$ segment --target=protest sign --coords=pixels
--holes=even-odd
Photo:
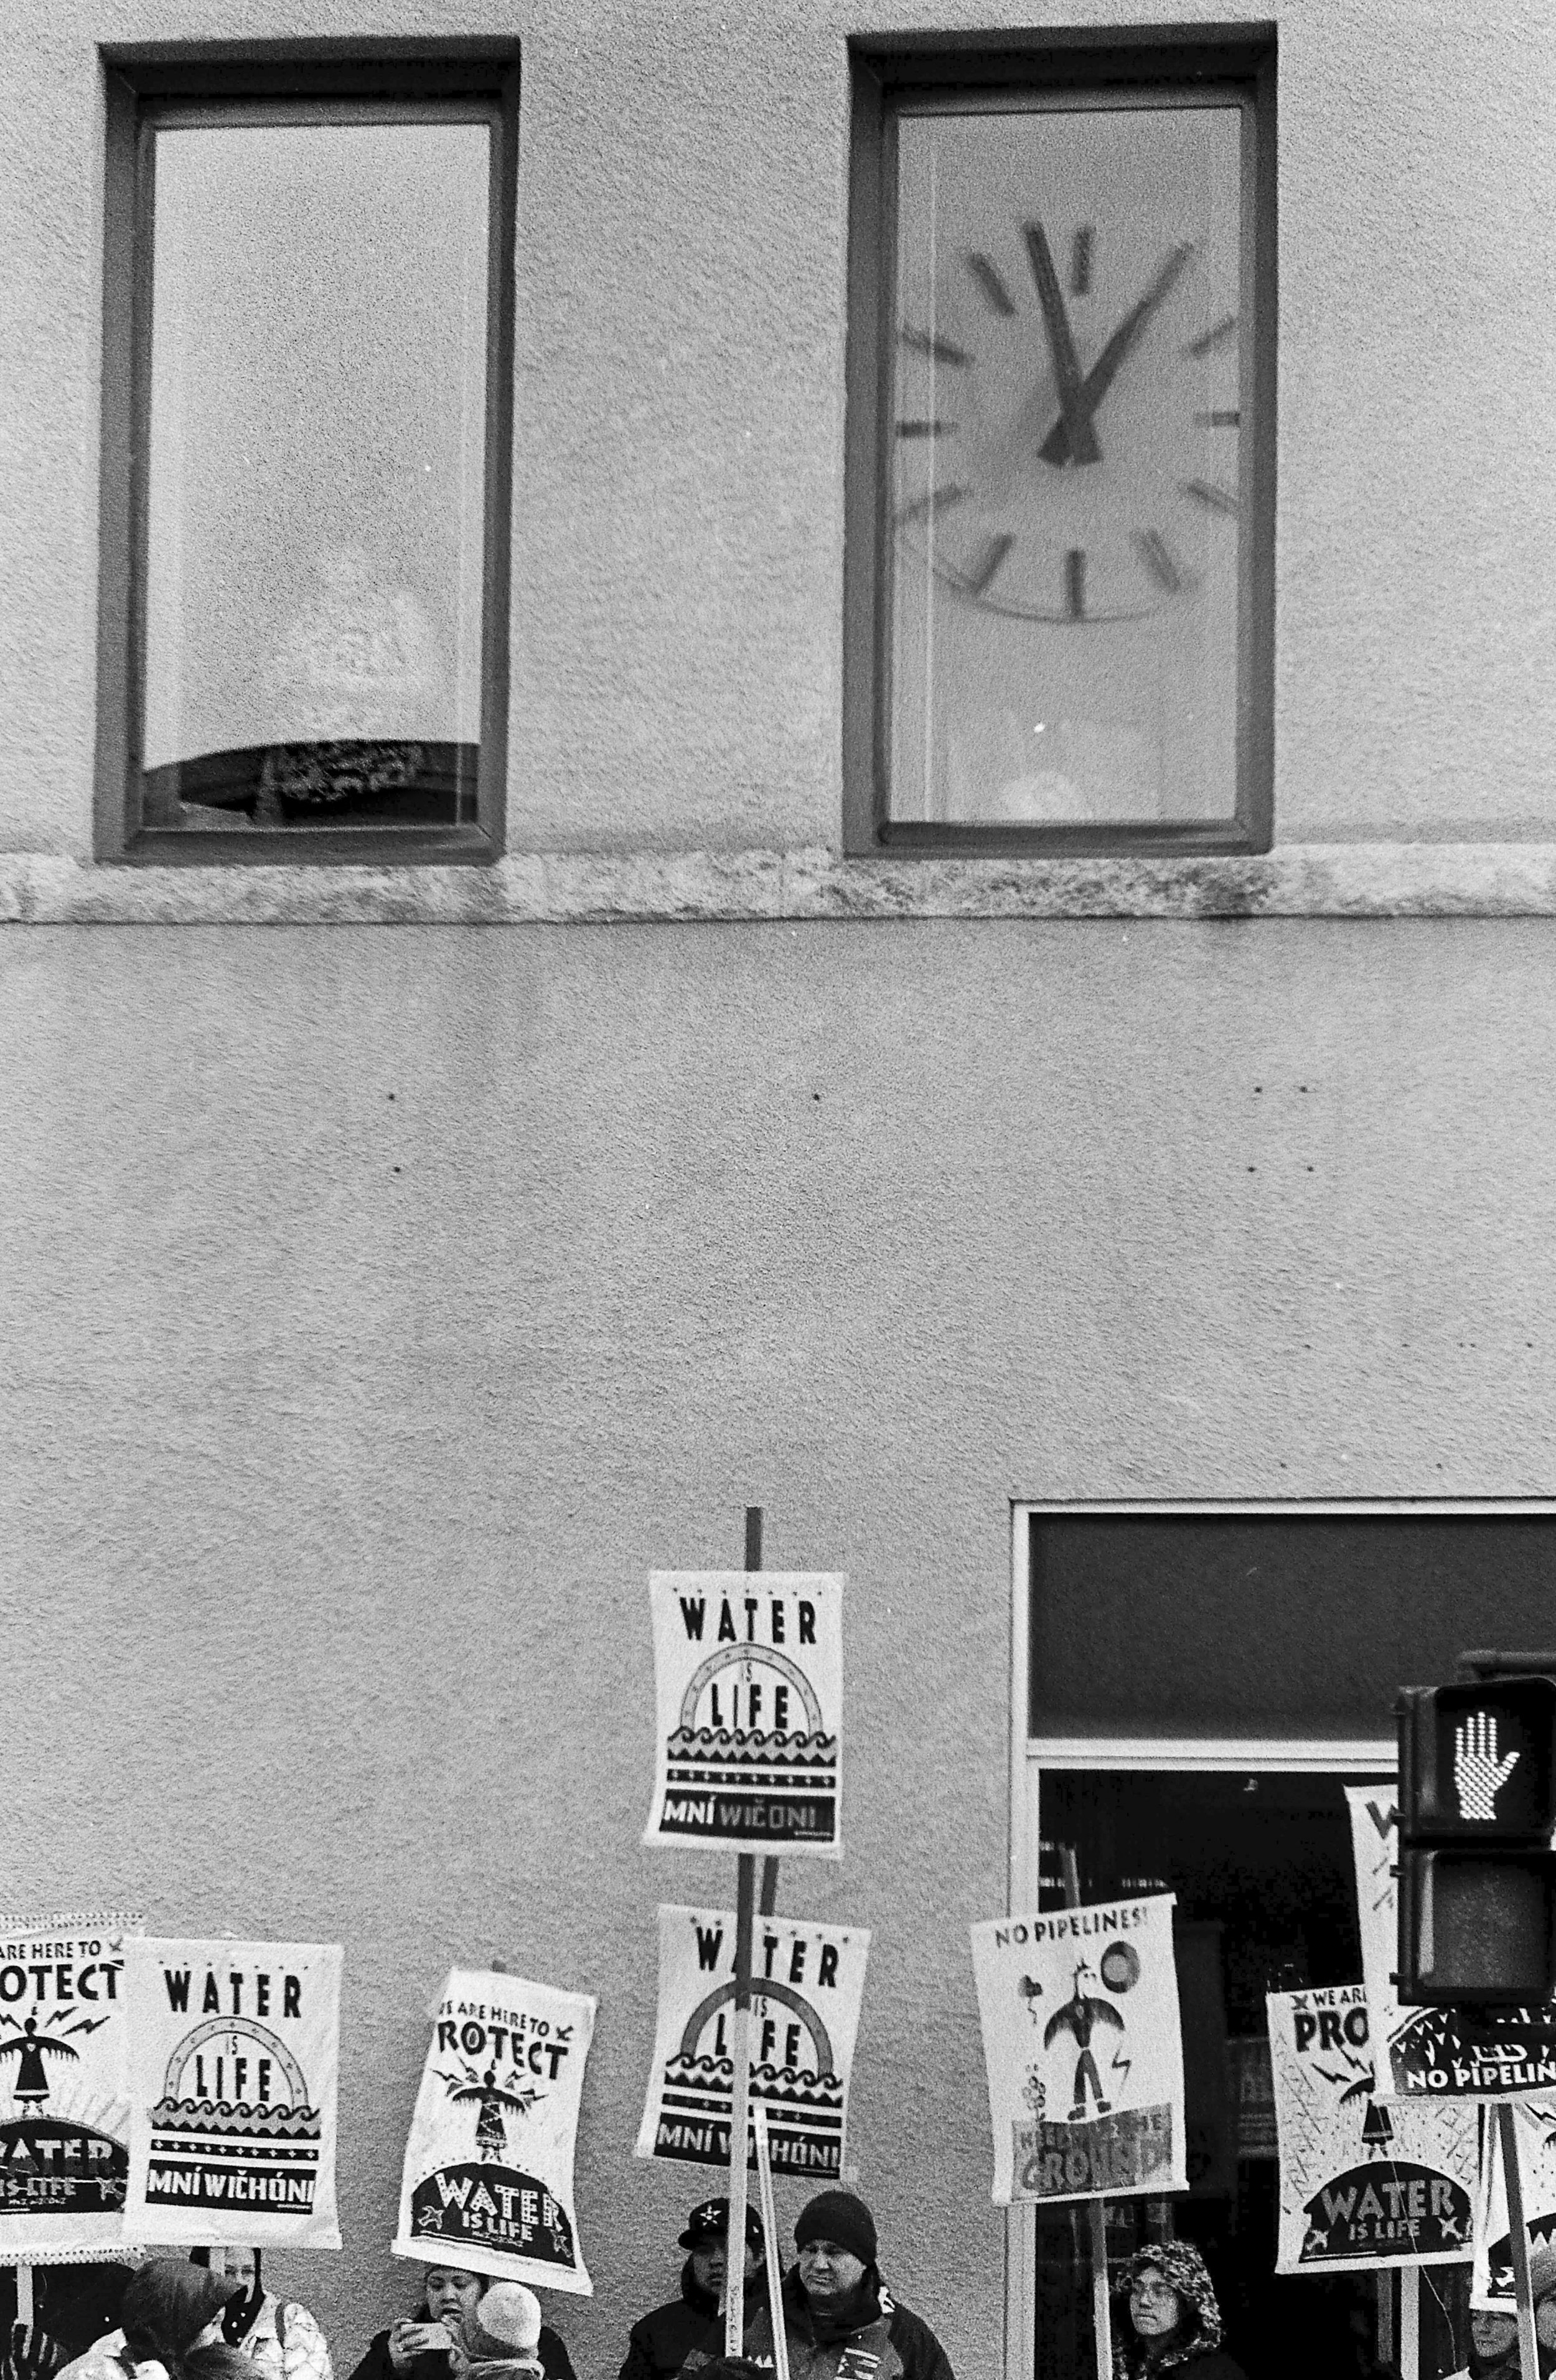
[[[341,2246],[334,2197],[341,1948],[326,1945],[130,1937],[126,1943],[130,2115],[127,2231],[136,2241],[194,2244]]]
[[[1284,2274],[1464,2261],[1470,2253],[1478,2119],[1475,2107],[1453,2101],[1388,2103],[1376,2099],[1367,1999],[1361,1985],[1268,1995],[1267,2006],[1280,2167],[1277,2271]]]
[[[0,1916],[0,2262],[48,2263],[90,2260],[122,2246],[128,2164],[124,1939],[142,1924],[137,1913],[103,1912]]]
[[[1556,2039],[1546,2011],[1521,2010],[1489,2011],[1472,2007],[1401,2007],[1393,1978],[1398,1963],[1396,1882],[1398,1851],[1393,1787],[1347,1786],[1357,1878],[1364,1985],[1371,2018],[1376,2062],[1376,2094],[1380,2098],[1443,2097],[1505,2099],[1556,2091]]]
[[[731,1845],[742,1851],[840,1858],[841,1574],[739,1572],[655,1572],[650,1582],[656,1673],[656,1780],[645,1842],[661,1846]]]
[[[1475,2205],[1472,2305],[1511,2313],[1516,2309],[1511,2233],[1498,2124],[1489,2112],[1482,2118],[1480,2156]],[[1549,2267],[1556,2248],[1556,2104],[1523,2098],[1512,2108],[1530,2254],[1544,2249],[1541,2264]]]
[[[766,2110],[772,2168],[819,2183],[839,2180],[843,2168],[848,2089],[863,1985],[870,1932],[766,1916],[756,1920],[753,1953],[750,2100]],[[635,2152],[640,2156],[727,2168],[730,2161],[733,2072],[731,2018],[735,1987],[735,1915],[730,1912],[660,1906],[658,2007],[652,2072]]]
[[[1183,2068],[1172,1927],[1175,1896],[1167,1894],[976,1924],[971,1934],[994,2133],[994,2203],[1164,2194],[1186,2189]]]
[[[404,2155],[394,2254],[581,2294],[593,2292],[578,2243],[573,2202],[574,2142],[597,2003],[592,1998],[532,1983],[505,1972],[453,1970],[450,1972],[438,2007]]]

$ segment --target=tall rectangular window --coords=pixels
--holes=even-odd
[[[1238,850],[1269,843],[1269,580],[1272,509],[1273,52],[1257,43],[1211,51],[1169,43],[1125,53],[1079,46],[1020,56],[866,55],[857,58],[850,474],[850,841],[854,849]]]
[[[507,390],[511,374],[512,182],[516,90],[513,60],[457,54],[356,63],[307,56],[263,64],[111,62],[108,361],[112,396],[104,504],[118,506],[104,574],[100,841],[105,854],[140,857],[483,857],[500,849],[506,631]]]

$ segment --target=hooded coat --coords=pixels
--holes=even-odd
[[[1140,2380],[1142,2374],[1185,2369],[1185,2380],[1247,2380],[1239,2365],[1222,2348],[1222,2321],[1212,2282],[1198,2249],[1185,2240],[1149,2245],[1128,2259],[1115,2294],[1114,2332],[1114,2380]],[[1177,2329],[1150,2346],[1135,2332],[1128,2307],[1129,2289],[1136,2277],[1146,2269],[1156,2269],[1177,2293],[1183,2309]]]
[[[106,2334],[56,2377],[63,2380],[127,2380],[127,2375],[144,2369],[175,2370],[202,2330],[243,2290],[240,2282],[186,2263],[162,2257],[140,2267],[127,2283],[123,2299],[123,2328]]]

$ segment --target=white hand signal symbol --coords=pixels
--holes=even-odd
[[[1454,1780],[1463,1817],[1473,1820],[1493,1821],[1495,1796],[1515,1766],[1520,1755],[1515,1750],[1498,1759],[1498,1723],[1495,1715],[1477,1711],[1454,1729]]]

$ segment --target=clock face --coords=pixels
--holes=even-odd
[[[889,417],[895,754],[893,815],[1144,820],[1225,808],[1236,688],[1243,411],[1241,112],[1230,105],[1067,105],[902,115],[897,129],[897,248]],[[904,766],[925,780],[917,799],[898,799]],[[1213,725],[1227,748],[1208,771],[1206,736]]]

